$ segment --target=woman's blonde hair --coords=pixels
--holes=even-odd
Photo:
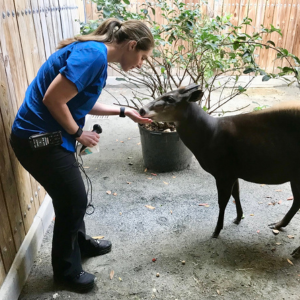
[[[136,20],[130,20],[122,22],[114,18],[110,18],[105,21],[93,32],[87,35],[83,35],[77,36],[73,38],[66,39],[60,42],[57,48],[60,49],[72,43],[77,41],[81,42],[88,41],[97,41],[105,43],[115,43],[119,44],[127,40],[132,40],[137,41],[136,50],[140,50],[147,51],[154,47],[154,39],[152,34],[149,28],[142,21]]]

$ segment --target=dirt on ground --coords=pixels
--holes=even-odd
[[[217,220],[218,214],[217,191],[214,178],[203,170],[194,157],[189,168],[179,172],[159,173],[144,168],[138,126],[127,118],[109,117],[95,120],[103,129],[100,140],[100,152],[85,156],[83,162],[85,170],[92,182],[95,212],[85,217],[87,233],[93,236],[103,236],[113,242],[112,252],[106,255],[89,259],[83,262],[83,269],[98,276],[95,289],[84,295],[61,289],[53,284],[51,264],[51,244],[53,224],[49,228],[26,284],[19,299],[24,300],[77,299],[96,300],[126,299],[137,300],[160,299],[197,300],[222,299],[226,300],[245,299],[300,300],[300,259],[292,259],[291,252],[300,245],[300,216],[298,212],[289,225],[276,236],[267,225],[281,220],[292,205],[290,183],[279,185],[263,185],[240,181],[241,201],[244,211],[244,218],[239,225],[232,223],[237,214],[232,198],[226,209],[224,227],[218,239],[211,239]],[[250,112],[256,106],[270,105],[285,100],[299,100],[299,90],[295,88],[288,89],[279,87],[264,89],[260,88],[248,90],[248,96],[241,96],[229,104],[226,109],[230,110],[250,104],[247,108]],[[123,93],[129,95],[130,91],[124,88],[108,88],[110,93],[118,97]],[[104,92],[99,101],[106,103],[115,103],[114,99]]]

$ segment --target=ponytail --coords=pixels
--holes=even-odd
[[[66,39],[60,42],[57,48],[60,49],[74,42],[96,41],[106,43],[115,43],[119,44],[127,40],[135,40],[137,43],[136,49],[139,50],[147,51],[154,47],[154,40],[151,32],[149,28],[142,22],[138,20],[131,20],[122,22],[114,18],[110,18],[100,24],[98,28],[93,32],[87,35],[81,35]]]

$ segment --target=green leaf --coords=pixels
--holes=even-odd
[[[128,0],[123,0],[124,3],[128,5],[130,4],[130,1]]]
[[[272,78],[268,75],[264,75],[266,76],[263,76],[262,81],[264,82],[269,80]]]
[[[259,71],[260,75],[266,75],[266,72],[264,70],[260,69]]]
[[[238,42],[234,42],[233,45],[233,49],[236,50],[240,47],[241,44]]]
[[[289,53],[287,49],[282,49],[283,54],[287,56]]]
[[[296,56],[294,55],[292,56],[295,61],[300,65],[300,59]]]
[[[255,70],[254,68],[248,68],[243,71],[244,74],[248,74],[256,71]]]
[[[275,47],[275,43],[273,41],[269,40],[266,42],[269,43]]]
[[[283,72],[289,73],[287,72],[293,72],[294,74],[295,70],[295,69],[288,67],[284,67],[283,70]]]
[[[237,86],[239,87],[237,88],[240,93],[242,93],[246,91],[246,89],[241,86]]]
[[[110,10],[105,7],[103,9],[103,13],[105,17],[109,17],[111,14]]]

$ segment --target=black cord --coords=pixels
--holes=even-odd
[[[92,183],[90,179],[86,173],[84,168],[83,167],[83,160],[81,155],[79,155],[81,161],[79,163],[78,158],[77,149],[80,143],[76,142],[76,148],[75,155],[76,161],[74,164],[78,167],[85,176],[87,183],[87,192],[86,190],[87,196],[87,200],[88,198],[89,192],[90,190],[90,201],[88,201],[88,204],[86,209],[86,213],[87,215],[91,215],[94,213],[95,209],[95,208],[92,202]],[[89,211],[89,208],[91,208],[91,211]]]

